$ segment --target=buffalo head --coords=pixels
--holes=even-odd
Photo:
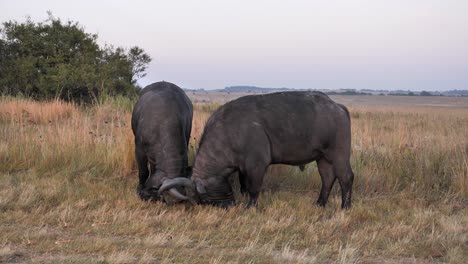
[[[182,197],[174,192],[182,193],[186,193],[185,189],[189,187],[178,184],[173,190],[169,190],[166,194],[167,184],[172,182],[175,179],[168,179],[163,171],[157,171],[149,177],[143,186],[139,186],[138,190],[138,194],[142,200],[163,201],[171,204],[179,202],[187,199],[182,199]],[[184,174],[189,178],[191,177],[192,167],[187,167]],[[176,178],[177,179],[183,179],[188,180],[187,178],[183,177]],[[180,184],[180,180],[176,182]],[[164,186],[164,190],[160,190],[163,188]]]
[[[234,204],[234,199],[230,184],[224,185],[228,189],[221,188],[217,188],[218,191],[209,189],[207,192],[207,186],[202,181],[198,180],[194,181],[190,179],[182,177],[179,177],[165,180],[159,189],[158,194],[168,203],[187,201],[193,204],[209,204],[221,207],[228,207]]]

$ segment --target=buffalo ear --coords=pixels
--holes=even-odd
[[[206,190],[204,186],[200,184],[195,184],[196,186],[196,190],[198,194],[206,194]]]

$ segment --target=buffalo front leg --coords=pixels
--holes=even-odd
[[[246,145],[251,147],[249,150],[249,154],[245,158],[243,166],[240,168],[241,174],[243,174],[245,178],[246,188],[250,198],[247,208],[254,206],[257,206],[258,197],[261,190],[265,173],[271,161],[271,154],[270,141],[264,129],[256,126],[257,130],[253,131],[247,139]]]
[[[139,174],[139,183],[137,189],[138,194],[141,196],[144,185],[149,176],[148,161],[146,154],[137,146],[136,146],[135,150],[135,154],[137,162]]]
[[[317,201],[317,204],[321,206],[325,206],[327,202],[334,183],[336,179],[335,173],[334,172],[333,165],[324,158],[322,158],[317,161],[317,164],[322,183],[321,189],[319,197]]]
[[[251,168],[252,169],[246,171],[245,176],[245,181],[246,185],[245,187],[249,196],[249,201],[247,205],[247,209],[253,206],[257,206],[259,194],[261,190],[264,176],[266,171],[267,166],[257,166],[259,167]]]
[[[238,171],[238,174],[240,186],[240,191],[242,195],[246,195],[248,194],[247,187],[248,183],[247,182],[247,177],[240,171]]]

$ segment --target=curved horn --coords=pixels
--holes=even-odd
[[[180,193],[177,189],[173,188],[170,188],[168,192],[174,197],[179,199],[182,200],[190,200],[190,198]]]
[[[188,201],[193,204],[195,204],[197,203],[195,199],[184,195],[179,192],[176,188],[172,188],[170,189],[169,189],[168,193],[174,197],[183,201]]]
[[[175,187],[181,186],[186,187],[193,189],[194,189],[194,187],[193,183],[190,179],[182,177],[176,177],[178,178],[169,179],[165,180],[162,184],[158,192],[160,196],[164,191],[171,189]]]

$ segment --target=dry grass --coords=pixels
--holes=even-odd
[[[366,106],[356,105],[350,106],[353,122],[353,148],[352,163],[356,176],[353,208],[347,212],[339,209],[340,198],[337,187],[325,209],[314,206],[319,190],[320,180],[314,163],[309,165],[304,173],[290,166],[271,166],[258,209],[244,210],[242,197],[238,206],[228,210],[209,207],[180,205],[169,207],[163,204],[140,202],[135,192],[137,180],[133,155],[133,138],[130,128],[130,113],[126,103],[109,102],[99,106],[86,109],[58,101],[43,103],[3,97],[0,101],[0,262],[197,263],[422,263],[433,262],[466,263],[468,256],[468,108]],[[191,159],[206,120],[218,105],[197,103],[195,110]]]

